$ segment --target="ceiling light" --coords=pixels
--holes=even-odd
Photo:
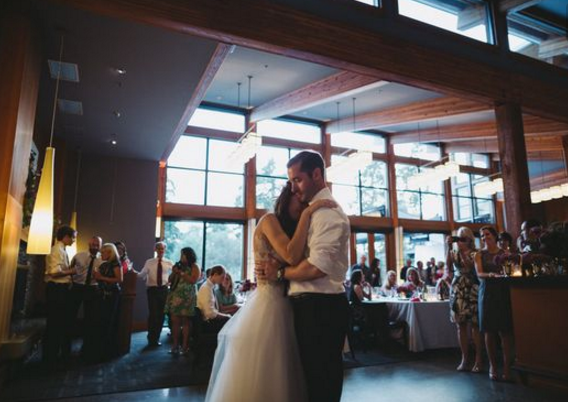
[[[126,70],[122,68],[117,68],[114,70],[118,73],[117,74],[121,75],[125,75],[126,74]]]
[[[117,143],[118,142],[114,139],[110,141],[112,145],[116,145]]]

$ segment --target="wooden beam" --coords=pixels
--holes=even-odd
[[[393,221],[391,218],[381,217],[355,216],[349,216],[350,225],[352,231],[364,231],[362,232],[373,231],[388,232],[392,230],[393,226]]]
[[[174,203],[165,203],[163,206],[163,213],[164,218],[173,219],[196,219],[236,221],[246,221],[246,212],[244,208],[233,208],[227,207],[205,206]]]
[[[501,172],[504,184],[504,198],[506,214],[506,230],[515,238],[519,235],[522,222],[532,217],[532,207],[530,195],[530,186],[526,153],[527,149],[525,143],[521,107],[516,104],[496,104],[495,111],[497,123],[499,147],[499,152],[501,163]]]
[[[255,122],[291,114],[297,111],[309,108],[341,98],[354,95],[358,93],[386,85],[389,82],[383,81],[379,81],[374,77],[367,76],[347,71],[343,71],[332,75],[280,96],[254,108],[251,114],[251,122]]]
[[[509,13],[517,12],[535,5],[541,2],[543,0],[499,0],[499,11],[500,11],[506,14]]]
[[[450,153],[460,152],[483,153],[495,153],[499,151],[498,142],[497,138],[493,138],[486,140],[463,141],[446,144],[446,150]],[[525,140],[527,151],[534,152],[562,151],[562,141],[561,137],[526,137]]]
[[[538,50],[538,59],[547,59],[566,54],[568,54],[568,38],[564,37],[556,37],[558,38],[549,39],[544,41],[540,43]]]
[[[563,70],[543,63],[537,65],[529,60],[510,60],[491,46],[459,37],[454,34],[397,19],[396,24],[384,13],[377,13],[377,23],[364,25],[354,23],[356,10],[336,2],[330,3],[318,14],[295,8],[286,3],[261,0],[223,1],[197,0],[186,2],[175,0],[152,1],[114,0],[52,0],[57,2],[116,18],[121,18],[189,34],[269,52],[375,77],[491,104],[495,102],[518,102],[526,112],[568,123],[568,93],[565,89],[567,81]],[[424,36],[438,47],[424,45]],[[451,43],[455,46],[438,46],[443,43]]]
[[[418,141],[426,143],[439,142],[446,142],[469,141],[490,138],[496,138],[497,134],[497,130],[495,121],[487,121],[465,124],[442,126],[435,128],[421,129],[419,134],[417,130],[395,133],[390,135],[391,141],[394,144],[417,142]],[[549,120],[533,116],[523,115],[523,123],[525,132],[525,136],[555,136],[568,134],[568,124]]]
[[[192,94],[188,104],[175,129],[166,148],[163,153],[161,160],[165,162],[173,150],[182,134],[185,132],[188,123],[191,117],[200,104],[204,97],[217,72],[221,66],[229,52],[231,46],[221,43],[219,43],[212,55],[207,66],[202,74],[198,84]]]
[[[451,116],[481,111],[488,110],[488,106],[484,104],[469,100],[452,97],[440,97],[442,98],[429,99],[391,108],[363,114],[355,117],[355,125],[352,117],[332,121],[326,124],[326,131],[332,134],[347,130],[352,131],[366,130],[371,129],[404,123],[418,122],[438,119]]]
[[[563,159],[563,153],[562,151],[558,151],[534,152],[528,151],[527,154],[527,159],[531,161],[544,160],[554,160],[558,161]]]
[[[538,190],[549,187],[566,183],[568,182],[568,178],[564,169],[554,171],[545,173],[544,175],[538,174],[530,179],[530,185],[531,191]]]

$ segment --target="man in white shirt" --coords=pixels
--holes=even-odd
[[[73,286],[71,290],[71,302],[70,306],[72,323],[75,323],[79,309],[83,304],[83,343],[81,352],[84,358],[93,359],[97,358],[95,349],[97,333],[97,309],[98,305],[97,294],[98,286],[93,274],[98,271],[98,267],[103,263],[99,252],[102,246],[102,238],[94,235],[88,242],[89,250],[77,253],[72,260],[70,266],[76,270],[76,274],[72,276]]]
[[[211,329],[219,331],[230,317],[230,314],[221,313],[219,310],[218,302],[215,296],[215,288],[224,281],[226,274],[225,267],[218,265],[211,268],[210,275],[199,289],[197,299],[197,306],[201,311],[204,321],[213,328]]]
[[[71,327],[70,290],[72,283],[71,275],[76,273],[75,269],[69,267],[69,261],[65,247],[73,244],[76,238],[76,231],[69,226],[62,226],[56,232],[56,241],[51,250],[50,254],[46,256],[45,280],[46,284],[46,300],[47,308],[46,327],[43,351],[43,358],[46,363],[53,364],[60,358],[68,358],[71,350]]]
[[[341,208],[321,208],[312,215],[307,242],[308,257],[296,266],[280,266],[276,260],[267,261],[256,266],[255,273],[259,279],[274,280],[290,280],[289,296],[293,306],[296,335],[307,385],[309,401],[339,402],[341,398],[343,379],[342,352],[348,325],[349,307],[343,284],[348,266],[348,250],[350,230],[349,220]],[[319,153],[311,151],[302,151],[288,162],[288,176],[292,186],[292,191],[304,202],[313,202],[320,199],[333,199],[330,190],[327,188],[324,175],[325,167],[323,159]]]
[[[154,347],[161,346],[160,337],[164,319],[164,311],[168,290],[168,278],[171,272],[173,266],[173,262],[163,257],[167,246],[164,242],[157,242],[155,246],[156,257],[146,261],[142,270],[138,273],[140,278],[146,280],[148,305],[149,314],[148,317],[148,333],[147,337],[149,346]]]

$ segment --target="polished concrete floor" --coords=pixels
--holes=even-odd
[[[455,356],[446,354],[430,355],[425,359],[349,369],[345,371],[345,381],[342,402],[380,401],[397,402],[429,401],[433,402],[506,401],[522,402],[529,401],[547,402],[568,400],[568,393],[543,388],[527,387],[517,383],[490,382],[486,374],[459,373],[455,371]],[[80,402],[135,401],[139,402],[148,401],[156,402],[165,401],[173,402],[177,401],[192,402],[204,401],[206,386],[191,386],[91,396],[71,399]]]

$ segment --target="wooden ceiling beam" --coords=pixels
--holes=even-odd
[[[230,51],[231,46],[221,43],[219,43],[213,53],[196,87],[193,91],[188,104],[172,135],[168,144],[163,153],[161,160],[166,161],[173,150],[182,134],[184,134],[187,128],[189,120],[202,101],[217,72],[226,58]]]
[[[539,190],[545,188],[566,183],[568,182],[568,178],[564,169],[560,169],[562,170],[551,171],[544,174],[538,174],[534,176],[530,179],[530,183],[531,191]]]
[[[462,152],[481,153],[494,153],[499,152],[497,138],[492,139],[471,141],[463,141],[445,144],[445,148],[448,153]],[[562,152],[562,137],[527,137],[525,140],[527,152],[546,152],[551,151]]]
[[[332,134],[348,130],[353,131],[367,130],[392,125],[433,120],[451,116],[481,111],[489,110],[488,106],[484,104],[466,99],[451,97],[440,97],[442,98],[429,99],[391,108],[363,114],[355,116],[355,125],[352,117],[331,121],[326,124],[326,132]]]
[[[500,11],[506,14],[509,13],[517,12],[540,3],[543,0],[499,0],[499,11]]]
[[[250,117],[251,122],[255,122],[291,114],[297,111],[309,108],[348,96],[352,96],[358,93],[386,85],[389,82],[378,80],[374,77],[367,76],[347,71],[342,71],[280,96],[254,108]]]
[[[495,121],[488,121],[472,123],[444,126],[437,128],[420,129],[420,133],[416,130],[394,133],[390,135],[391,143],[396,144],[407,143],[420,141],[426,143],[469,141],[483,139],[488,139],[496,137],[497,133]],[[523,115],[523,123],[525,136],[549,136],[568,135],[568,124],[549,120],[538,117],[527,115]]]

